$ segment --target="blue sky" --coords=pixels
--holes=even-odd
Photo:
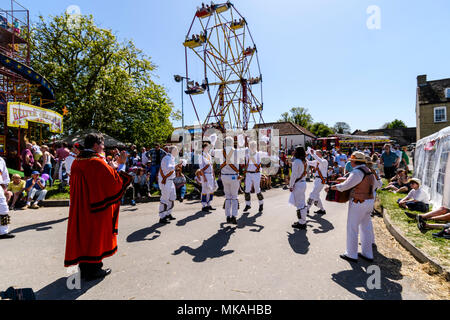
[[[234,5],[246,19],[258,49],[264,83],[264,122],[278,121],[281,113],[289,111],[293,107],[306,107],[316,122],[320,121],[332,126],[339,121],[347,122],[353,129],[375,129],[396,118],[403,120],[410,128],[415,126],[415,95],[417,75],[427,74],[429,79],[450,78],[450,62],[449,58],[450,4],[449,0],[417,1],[395,0],[281,0],[277,1],[257,0],[235,0]],[[156,82],[164,86],[176,107],[181,109],[181,96],[179,84],[173,81],[173,74],[184,74],[185,66],[183,41],[200,1],[184,0],[131,0],[127,1],[81,0],[54,0],[50,1],[22,0],[19,2],[31,11],[31,19],[36,21],[39,14],[46,16],[63,13],[71,4],[79,6],[82,14],[92,14],[101,27],[112,29],[121,40],[130,39],[149,56],[158,67]],[[367,13],[367,8],[372,5],[380,7],[381,23],[379,30],[368,30],[366,23],[371,15]],[[190,124],[195,121],[192,106],[186,95],[185,100],[185,123]],[[9,2],[4,0],[0,4],[5,8]]]

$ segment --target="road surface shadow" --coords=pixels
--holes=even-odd
[[[134,242],[155,240],[157,238],[161,235],[161,233],[158,229],[164,226],[164,224],[158,223],[157,223],[152,226],[134,232],[128,236],[126,241],[129,243]],[[152,237],[148,238],[149,235],[152,235]]]
[[[334,227],[332,223],[325,219],[320,215],[316,215],[312,216],[309,216],[311,220],[311,222],[316,222],[321,225],[317,228],[313,229],[313,232],[316,234],[326,233],[334,229]]]
[[[360,258],[358,259],[358,263],[350,263],[352,270],[343,271],[336,274],[332,274],[332,280],[353,294],[364,300],[402,300],[402,286],[398,283],[393,281],[402,279],[401,268],[402,264],[400,260],[386,257],[374,250],[374,262],[370,263]],[[375,274],[373,270],[367,270],[371,266],[380,268],[380,289],[369,289],[368,284],[372,285],[376,284],[375,278]]]
[[[81,279],[80,289],[68,290],[67,283],[68,277],[63,277],[46,286],[35,293],[36,297],[36,300],[75,300],[84,294],[90,289],[100,283],[104,279],[100,279],[93,281],[87,282]]]
[[[52,225],[64,222],[65,221],[69,218],[67,217],[62,219],[45,222],[17,228],[11,231],[11,233],[18,233],[25,232],[30,230],[43,231],[47,230],[52,229],[51,225]]]
[[[256,224],[256,222],[257,218],[261,217],[263,213],[259,211],[259,213],[251,217],[248,216],[250,215],[243,214],[237,221],[238,225],[237,227],[238,229],[242,229],[246,227],[246,226],[251,227],[255,227],[255,229],[250,229],[250,231],[255,232],[261,232],[264,228],[264,226]]]
[[[309,250],[310,243],[307,237],[307,232],[306,230],[302,230],[294,229],[293,233],[286,232],[288,233],[288,240],[291,247],[295,253],[300,254],[307,254]]]
[[[201,218],[203,218],[212,213],[210,212],[199,211],[193,215],[185,218],[178,221],[176,225],[179,226],[184,226],[189,222],[197,220]]]
[[[183,246],[173,252],[172,255],[178,255],[185,252],[193,257],[193,261],[198,263],[206,261],[208,259],[219,258],[226,255],[230,254],[234,252],[234,250],[223,250],[228,243],[230,239],[232,234],[236,231],[236,227],[232,228],[231,227],[227,227],[218,230],[218,232],[206,240],[204,240],[201,246],[195,249],[188,246]]]

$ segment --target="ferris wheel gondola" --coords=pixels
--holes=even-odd
[[[258,56],[258,50],[249,29],[246,19],[239,13],[231,2],[220,4],[203,5],[198,8],[184,41],[187,79],[194,70],[201,70],[201,78],[193,80],[202,82],[201,86],[192,81],[188,83],[185,93],[189,95],[198,121],[204,128],[215,127],[222,130],[231,129],[239,129],[248,130],[251,123],[258,124],[263,122],[262,114],[263,108],[262,77]]]

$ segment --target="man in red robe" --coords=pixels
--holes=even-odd
[[[124,172],[118,172],[109,166],[102,157],[104,146],[104,137],[100,134],[89,134],[85,140],[85,150],[81,152],[71,167],[70,190],[70,205],[64,266],[67,267],[79,264],[82,279],[89,281],[102,278],[111,273],[111,269],[102,269],[103,265],[102,260],[115,254],[117,249],[118,218],[120,207],[121,199],[127,187],[132,182],[132,177]],[[126,163],[127,156],[124,151],[120,158],[119,163]]]

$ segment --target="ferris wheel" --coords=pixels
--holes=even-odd
[[[262,114],[263,108],[262,76],[258,56],[258,52],[246,20],[235,8],[231,2],[221,4],[202,5],[197,10],[183,44],[185,48],[187,89],[185,93],[189,95],[198,121],[205,130],[212,127],[222,130],[233,130],[237,129],[248,130],[251,124],[259,124],[263,122]]]

